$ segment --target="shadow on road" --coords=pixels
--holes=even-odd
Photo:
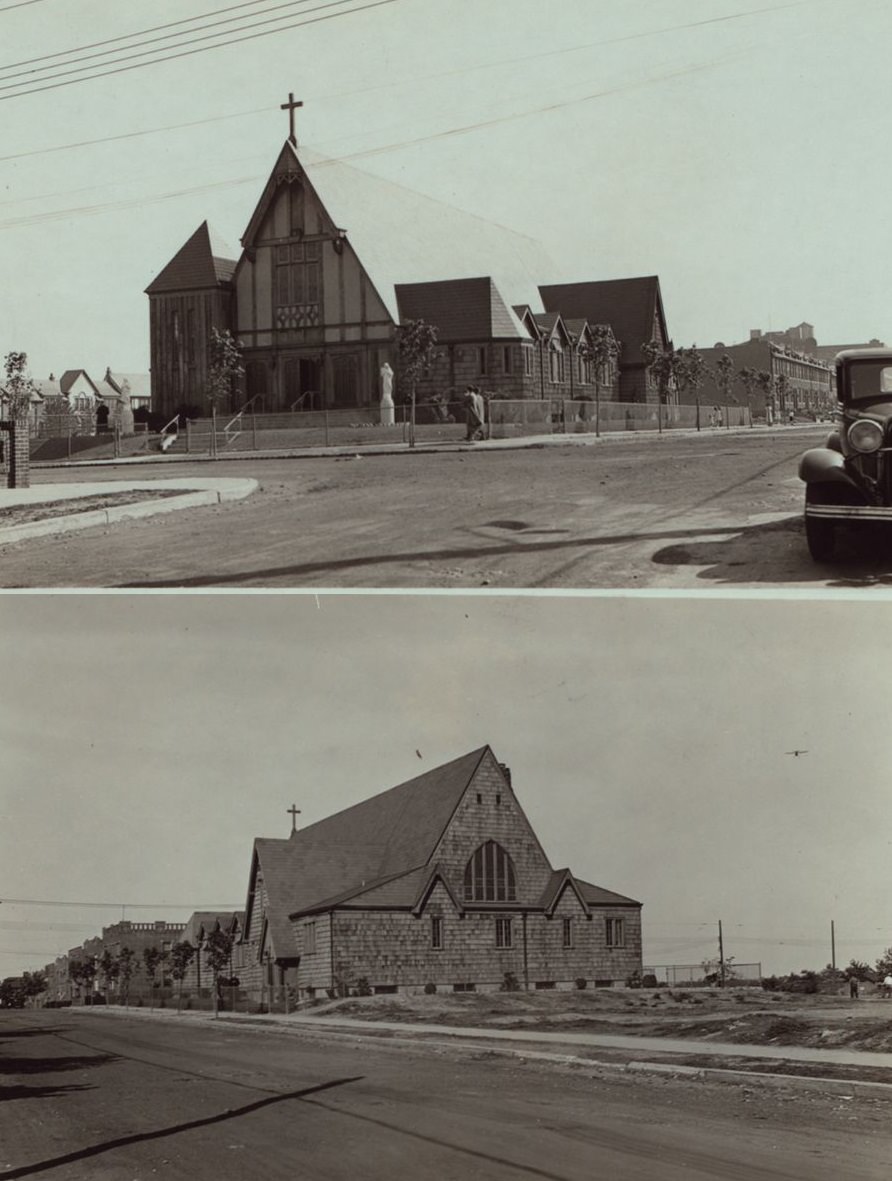
[[[769,585],[810,582],[829,588],[840,589],[892,585],[892,553],[885,539],[868,532],[840,531],[837,543],[837,556],[833,562],[814,562],[808,554],[801,516],[778,522],[741,528],[719,539],[667,546],[653,554],[652,561],[660,566],[703,567],[696,572],[696,579],[732,584],[764,582]]]
[[[57,1097],[73,1092],[96,1089],[86,1084],[77,1084],[69,1085],[32,1087],[14,1084],[8,1086],[0,1084],[0,1103],[10,1100],[23,1099],[43,1099]]]
[[[231,1120],[279,1103],[296,1100],[354,1082],[361,1081],[363,1075],[336,1080],[291,1092],[276,1094],[241,1107],[227,1110],[219,1114],[152,1131],[132,1134],[21,1167],[3,1170],[3,1179],[25,1177],[98,1156],[115,1149],[143,1142],[156,1140]]]
[[[539,553],[556,554],[577,552],[633,543],[674,539],[700,538],[715,535],[725,538],[730,534],[744,534],[750,531],[747,527],[729,525],[724,527],[704,527],[680,530],[630,532],[556,541],[536,541],[456,547],[451,549],[387,552],[341,559],[302,563],[227,573],[201,575],[176,579],[148,580],[118,584],[119,589],[144,588],[185,588],[207,586],[233,585],[260,579],[265,583],[277,579],[289,579],[367,567],[473,559],[485,561],[508,556],[522,556]],[[773,528],[790,527],[785,521],[779,526],[762,526],[758,528]]]
[[[117,1055],[96,1054],[62,1057],[12,1057],[0,1056],[0,1074],[20,1075],[40,1073],[53,1073],[84,1069],[104,1065],[118,1060]]]

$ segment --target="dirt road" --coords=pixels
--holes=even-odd
[[[242,502],[6,546],[0,552],[0,578],[4,587],[215,587],[662,588],[875,586],[892,581],[890,557],[861,554],[843,565],[818,567],[807,556],[801,524],[802,489],[796,474],[798,455],[825,432],[819,428],[771,434],[690,436],[508,451],[474,451],[337,458],[222,461],[212,467],[214,475],[250,475],[261,480],[262,491]],[[140,478],[209,473],[211,464],[141,468]],[[35,480],[70,482],[79,469],[38,471]],[[103,479],[125,479],[128,468],[101,468]],[[90,468],[82,478],[96,479],[100,469]]]
[[[574,1072],[497,1058],[485,1050],[454,1052],[337,1040],[217,1023],[155,1022],[103,1014],[0,1013],[0,1175],[13,1179],[34,1176],[130,1181],[161,1175],[171,1178],[277,1178],[448,1181],[531,1177],[557,1181],[629,1181],[659,1176],[666,1181],[830,1181],[878,1181],[889,1176],[888,1101],[836,1098],[817,1092],[782,1091],[612,1073],[593,1067]]]

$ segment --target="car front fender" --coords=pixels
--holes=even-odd
[[[847,485],[861,492],[857,484],[846,471],[844,457],[840,452],[827,447],[811,449],[802,455],[799,465],[799,478],[808,484],[817,483],[837,483]]]

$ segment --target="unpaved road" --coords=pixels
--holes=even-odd
[[[251,460],[139,468],[140,479],[187,475],[254,476],[263,489],[244,501],[129,522],[60,537],[18,542],[0,549],[0,584],[5,587],[327,587],[548,588],[869,587],[892,582],[892,557],[863,548],[840,566],[814,566],[806,551],[801,520],[802,488],[796,474],[798,455],[825,435],[826,427],[723,436],[719,433],[507,451],[474,450],[340,458]],[[35,482],[131,478],[132,467],[35,471]]]
[[[139,1181],[143,1178],[280,1178],[335,1181],[465,1181],[470,1178],[504,1181],[527,1177],[561,1181],[653,1181],[782,1181],[887,1181],[892,1146],[888,1128],[889,1100],[857,1098],[846,1100],[816,1092],[624,1075],[595,1067],[573,1071],[496,1058],[486,1051],[444,1051],[261,1030],[218,1023],[164,1022],[91,1014],[0,1012],[0,1176]]]

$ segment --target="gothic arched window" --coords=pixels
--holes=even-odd
[[[466,866],[464,881],[464,901],[516,901],[516,877],[513,863],[509,855],[498,843],[489,840],[476,850]]]

